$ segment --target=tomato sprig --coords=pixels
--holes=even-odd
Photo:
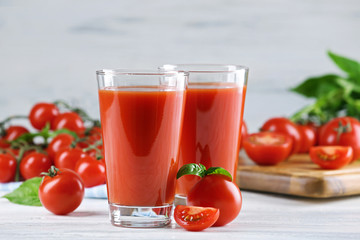
[[[99,120],[91,118],[82,108],[77,107],[73,107],[67,103],[61,100],[56,100],[58,101],[52,102],[60,109],[64,109],[73,112],[77,113],[85,123],[90,123],[91,126],[86,129],[85,132],[85,133],[91,131],[92,127],[100,127],[101,125]]]
[[[7,118],[0,122],[0,137],[2,137],[6,135],[6,125],[11,121],[15,119],[27,119],[28,117],[29,116],[21,115],[14,115],[7,117]]]

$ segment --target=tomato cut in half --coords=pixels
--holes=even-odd
[[[291,137],[293,141],[292,148],[292,154],[298,153],[301,143],[301,135],[299,129],[298,129],[296,124],[286,118],[281,117],[279,118],[272,118],[265,122],[263,126],[261,127],[261,131],[266,131],[280,133],[285,134]]]
[[[208,207],[203,207],[189,206],[179,205],[175,207],[174,215],[174,219],[180,226],[189,231],[200,231],[210,227],[216,222],[219,217],[219,209]]]
[[[288,136],[284,134],[271,132],[262,132],[258,133],[250,134],[244,141],[244,148],[246,152],[250,159],[251,159],[256,163],[260,165],[274,165],[288,158],[292,150],[293,140]]]
[[[310,156],[311,160],[322,168],[325,169],[338,169],[343,167],[350,163],[353,157],[353,151],[352,147],[348,146],[349,147],[341,146],[316,146],[318,147],[314,147],[310,148]]]

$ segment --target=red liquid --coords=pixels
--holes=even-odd
[[[99,97],[106,166],[108,198],[110,203],[129,206],[160,206],[173,203],[175,191],[175,181],[178,165],[179,135],[181,133],[184,92],[180,91],[160,91],[160,89],[140,88],[113,88],[99,90]]]
[[[185,164],[192,163],[202,163],[206,168],[213,167],[222,167],[229,171],[232,175],[234,180],[236,179],[236,174],[239,144],[240,143],[239,134],[242,119],[246,88],[245,86],[241,88],[234,84],[224,83],[225,84],[199,85],[190,84],[186,94],[186,100],[183,129],[180,148],[179,167]],[[200,178],[196,176],[185,175],[177,180],[177,194],[186,195],[191,188]]]

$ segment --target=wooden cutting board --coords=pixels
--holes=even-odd
[[[307,154],[301,155],[294,155],[286,161],[274,166],[260,166],[256,165],[244,155],[240,156],[237,177],[237,183],[241,189],[275,193],[313,198],[329,198],[356,195],[360,194],[360,165],[359,161],[351,164],[339,170],[323,170],[313,163]]]

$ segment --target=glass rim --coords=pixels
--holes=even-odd
[[[190,73],[235,73],[242,70],[249,71],[249,67],[243,65],[231,64],[165,64],[158,68],[166,71],[166,68],[170,68],[171,70],[184,71]],[[187,67],[190,69],[181,69],[181,67]],[[201,70],[201,68],[210,68],[205,70]],[[176,70],[179,69],[181,70]]]
[[[179,74],[179,73],[185,75],[183,76],[187,76],[190,74],[186,71],[178,70],[174,69],[170,70],[160,69],[100,69],[102,70],[97,70],[96,73],[98,75],[106,75],[111,76],[126,75],[131,76],[129,75],[148,76],[175,76]]]

